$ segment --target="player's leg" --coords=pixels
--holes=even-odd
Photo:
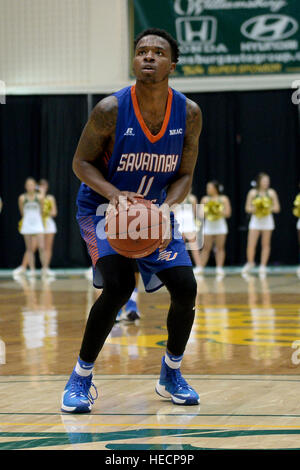
[[[195,274],[199,274],[202,270],[201,259],[197,238],[197,233],[195,232],[184,233],[185,237],[187,243],[188,242],[189,249],[191,253],[191,255],[195,264]]]
[[[42,266],[42,271],[44,274],[45,270],[45,249],[44,234],[42,233],[40,233],[36,235],[36,236],[38,248],[40,261]]]
[[[225,252],[226,234],[218,234],[220,235],[216,235],[215,242],[216,251],[215,254],[216,264],[217,268],[216,271],[218,275],[223,275],[224,273],[223,267],[224,267],[225,260],[226,254]]]
[[[138,292],[138,288],[139,280],[140,276],[137,264],[138,263],[134,262],[135,282],[135,287],[128,301],[124,307],[125,311],[123,313],[123,308],[120,309],[116,318],[116,322],[119,322],[124,319],[126,321],[131,322],[135,322],[135,321],[140,319],[140,314],[137,303]]]
[[[180,373],[180,366],[191,331],[194,320],[195,312],[195,302],[197,291],[197,286],[192,267],[186,266],[178,266],[159,272],[157,275],[167,288],[170,294],[171,301],[167,319],[168,339],[166,353],[162,360],[162,364],[160,378],[156,386],[156,392],[160,395],[166,398],[171,398],[174,404],[183,405],[198,405],[200,401],[199,396],[187,383]]]
[[[103,289],[101,294],[95,302],[90,311],[85,330],[77,363],[65,388],[62,401],[62,411],[74,413],[89,412],[94,400],[90,392],[92,384],[92,375],[94,364],[114,324],[118,312],[122,306],[126,303],[134,288],[135,284],[134,268],[131,260],[118,255],[109,255],[98,260],[96,268],[100,270],[103,281]]]
[[[31,235],[27,234],[29,235],[24,235],[24,239],[26,248],[27,258],[30,269],[29,276],[34,276],[35,274],[35,262],[34,243],[36,235]]]
[[[135,263],[134,262],[135,268],[135,287],[131,295],[131,296],[126,304],[125,309],[126,320],[129,321],[133,321],[133,322],[139,319],[140,319],[140,314],[137,303],[138,292],[138,288],[139,280],[140,276],[137,264]]]
[[[204,268],[206,265],[209,259],[210,253],[212,249],[213,245],[213,236],[211,235],[205,235],[204,239],[204,243],[203,248],[200,255],[201,257],[201,266]]]
[[[266,270],[266,268],[270,255],[271,248],[271,244],[272,230],[263,230],[262,232],[261,245],[261,259],[260,263],[259,272],[261,274],[265,274]]]
[[[46,271],[46,274],[51,275],[55,274],[53,272],[49,270],[49,267],[51,262],[53,251],[53,245],[55,234],[56,233],[48,233],[44,235],[44,241],[45,245],[44,252],[44,267]]]
[[[21,265],[14,270],[13,272],[13,276],[17,276],[21,274],[25,274],[27,268],[29,264],[28,252],[26,248],[25,249]],[[33,237],[32,242],[32,250],[34,255],[37,249],[37,242],[36,237]],[[24,238],[25,240],[25,235]],[[25,243],[26,245],[26,240]]]
[[[260,231],[256,229],[249,229],[248,233],[247,246],[247,262],[242,271],[243,274],[245,274],[251,270],[254,266],[255,262],[255,258],[257,243],[260,235]]]

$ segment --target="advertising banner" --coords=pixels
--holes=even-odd
[[[175,75],[179,77],[187,77],[200,76],[204,77],[223,76],[237,76],[271,74],[294,74],[300,72],[300,0],[143,0],[129,0],[130,10],[133,21],[132,33],[134,37],[144,29],[154,27],[165,29],[175,37],[179,44],[181,54]]]

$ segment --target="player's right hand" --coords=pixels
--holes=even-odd
[[[119,191],[110,199],[108,208],[107,210],[107,214],[110,210],[114,210],[114,214],[118,214],[117,213],[119,209],[123,209],[127,210],[130,203],[131,204],[136,204],[137,202],[136,198],[143,198],[144,196],[140,194],[134,192],[126,191]]]

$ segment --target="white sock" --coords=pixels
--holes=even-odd
[[[138,289],[136,288],[135,287],[134,291],[133,291],[131,296],[130,299],[131,300],[135,302],[136,302],[138,293]]]
[[[168,366],[173,369],[177,369],[180,368],[183,357],[183,355],[179,356],[176,356],[172,355],[166,351],[165,356],[165,361]]]
[[[92,372],[93,371],[94,363],[90,363],[83,361],[79,357],[75,367],[75,372],[79,375],[85,377],[89,376]]]

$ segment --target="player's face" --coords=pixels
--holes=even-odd
[[[34,192],[36,187],[36,181],[33,179],[29,179],[27,180],[26,180],[25,184],[25,188],[27,192]]]
[[[217,193],[217,191],[214,185],[215,184],[209,183],[207,185],[207,194],[210,196],[215,196]]]
[[[158,36],[150,35],[142,38],[137,45],[133,62],[133,70],[137,79],[143,82],[150,83],[157,83],[163,81],[175,70],[176,64],[172,60],[172,54],[171,47],[168,41]]]
[[[48,184],[45,182],[43,182],[39,184],[39,187],[45,192],[49,191],[48,190]]]
[[[262,177],[260,181],[260,188],[264,190],[268,189],[270,185],[270,180],[269,176],[266,175]]]

